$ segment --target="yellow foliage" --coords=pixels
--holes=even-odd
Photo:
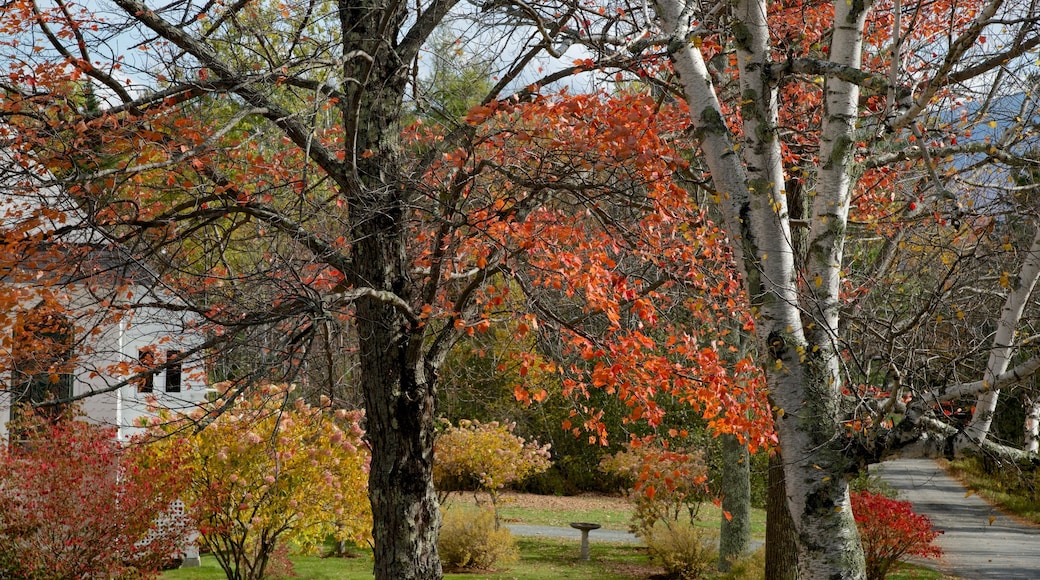
[[[512,433],[514,426],[497,422],[481,423],[477,421],[462,420],[457,427],[444,420],[444,429],[437,437],[435,443],[435,460],[433,476],[435,485],[440,492],[482,490],[491,493],[493,503],[497,498],[497,492],[509,484],[544,471],[550,466],[549,445],[539,446],[538,442],[529,442]]]
[[[494,510],[477,508],[478,509],[455,508],[444,511],[443,521],[438,543],[438,551],[444,567],[450,570],[475,569],[487,570],[495,566],[502,566],[514,563],[519,559],[519,551],[509,529],[497,525]]]
[[[156,426],[160,446],[189,446],[192,458],[192,480],[186,500],[198,523],[202,541],[217,556],[240,562],[250,570],[245,575],[252,578],[278,542],[290,542],[305,549],[321,545],[329,537],[360,544],[370,541],[372,521],[367,492],[368,451],[361,439],[360,413],[312,406],[292,394],[293,386],[266,385],[234,397],[229,392],[192,417],[180,417]],[[205,428],[192,435],[194,425],[209,421]]]

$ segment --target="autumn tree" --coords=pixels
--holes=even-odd
[[[439,578],[435,538],[440,521],[432,482],[434,417],[438,372],[458,339],[512,319],[518,338],[537,331],[553,357],[521,356],[518,373],[559,359],[560,391],[578,399],[566,428],[597,444],[608,440],[601,410],[588,403],[587,393],[598,389],[618,397],[631,420],[660,424],[659,396],[691,402],[719,432],[739,433],[758,444],[766,438],[764,400],[732,377],[744,372],[720,355],[733,338],[717,337],[709,322],[719,317],[742,321],[743,300],[720,230],[675,182],[689,162],[665,137],[682,135],[687,121],[681,104],[644,91],[575,93],[550,84],[584,71],[659,69],[660,62],[627,50],[546,67],[540,60],[587,36],[592,21],[633,12],[575,3],[470,6],[446,0],[422,3],[242,2],[229,6],[118,0],[98,14],[62,1],[7,3],[0,13],[7,78],[0,101],[14,174],[41,176],[80,219],[67,221],[61,232],[90,231],[145,266],[163,291],[149,306],[198,315],[206,347],[220,348],[231,401],[262,379],[291,378],[315,347],[335,343],[321,335],[331,322],[348,326],[356,365],[349,374],[362,395],[371,461],[369,489],[373,519],[376,578]],[[469,23],[463,43],[490,42],[489,90],[461,123],[414,123],[402,113],[417,84],[416,63],[437,26],[449,20]],[[655,332],[667,311],[687,310],[696,325]],[[12,256],[46,255],[45,235],[24,241]],[[516,392],[527,401],[545,396],[538,388]],[[31,262],[61,268],[68,261],[52,259]]]
[[[188,454],[184,469],[190,478],[184,496],[193,523],[198,526],[201,542],[214,556],[228,577],[247,580],[263,578],[276,548],[289,543],[308,550],[322,545],[328,538],[360,544],[369,541],[371,524],[365,481],[369,456],[361,439],[360,414],[328,408],[309,405],[286,385],[267,385],[236,398],[220,398],[191,416],[169,417],[159,415],[153,420],[152,441],[145,443],[162,456]]]
[[[1005,66],[1018,71],[1022,56],[1040,42],[1032,7],[997,1],[955,6],[947,3],[793,3],[737,2],[717,12],[701,11],[697,5],[662,0],[656,4],[669,57],[681,82],[698,140],[753,307],[757,342],[775,414],[786,479],[788,503],[799,535],[801,578],[863,578],[864,564],[849,504],[846,474],[898,447],[946,438],[942,415],[936,416],[936,402],[975,395],[1014,383],[1037,369],[1038,361],[1032,358],[1009,370],[1005,360],[1011,340],[992,340],[985,375],[972,381],[907,385],[903,395],[910,403],[897,426],[888,421],[862,445],[844,423],[856,408],[880,410],[893,393],[879,374],[871,378],[879,396],[861,396],[850,383],[846,365],[851,354],[844,323],[860,292],[884,292],[884,287],[848,288],[845,248],[858,219],[879,224],[903,217],[927,204],[936,224],[956,228],[965,221],[954,202],[958,197],[986,197],[969,179],[957,184],[956,158],[1013,163],[1022,133],[1004,139],[968,139],[965,133],[989,124],[985,101],[967,101],[984,82],[983,76]],[[996,319],[997,326],[1016,328],[1032,267],[1026,259],[1017,284]],[[996,26],[1007,42],[986,42]],[[882,229],[880,233],[899,246],[898,234]],[[898,321],[912,329],[920,320]],[[805,220],[796,210],[805,202]],[[804,253],[797,252],[804,231]],[[912,178],[910,187],[898,178]]]

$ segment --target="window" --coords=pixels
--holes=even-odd
[[[73,326],[67,317],[53,308],[42,305],[18,316],[13,332],[13,359],[12,372],[13,402],[12,409],[22,403],[35,408],[46,402],[71,398],[73,391],[72,357],[73,353]],[[64,409],[64,405],[53,405],[40,410],[44,413],[57,416]]]
[[[169,393],[176,393],[181,391],[182,368],[180,359],[182,352],[175,350],[171,350],[166,352],[165,391]]]
[[[142,372],[147,371],[144,375],[137,380],[137,393],[152,393],[154,389],[154,380],[155,374],[152,370],[155,365],[155,352],[150,348],[145,348],[138,351],[138,360],[142,368]]]

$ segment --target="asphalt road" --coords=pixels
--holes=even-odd
[[[927,515],[932,521],[935,528],[945,530],[936,542],[943,548],[944,555],[938,566],[943,572],[967,579],[1040,580],[1040,530],[1021,524],[1002,514],[978,496],[969,493],[954,479],[946,475],[934,461],[925,459],[900,459],[883,463],[876,467],[876,473],[900,492],[900,498],[912,502],[915,512]]]

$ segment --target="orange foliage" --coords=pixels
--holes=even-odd
[[[685,127],[683,106],[659,104],[648,95],[635,93],[572,95],[562,92],[523,103],[496,103],[475,108],[467,119],[478,124],[475,147],[457,149],[431,170],[430,183],[451,184],[465,178],[466,228],[455,229],[448,238],[417,234],[419,266],[428,270],[440,252],[455,256],[445,278],[488,267],[489,257],[500,256],[502,268],[509,268],[534,307],[523,327],[546,326],[559,332],[567,365],[562,366],[564,395],[585,399],[593,388],[614,394],[632,410],[626,420],[659,424],[664,413],[656,401],[659,397],[678,398],[700,410],[716,431],[746,434],[752,448],[768,440],[770,428],[754,365],[731,353],[746,321],[746,303],[720,230],[674,178],[690,166],[680,152],[683,142],[674,139]],[[485,314],[466,328],[478,331],[506,305],[507,288],[491,285],[476,294]],[[598,410],[579,405],[583,420],[569,429],[588,432],[591,441],[604,443],[608,435]],[[438,139],[436,132],[413,126],[413,137],[420,142]],[[549,309],[562,307],[572,312],[565,318]],[[450,316],[450,302],[435,310]],[[532,396],[518,387],[517,396],[524,401]],[[719,320],[735,321],[719,330]]]
[[[752,447],[767,442],[771,432],[768,409],[752,364],[737,351],[738,335],[750,326],[746,304],[723,234],[678,178],[694,171],[686,157],[688,113],[682,103],[664,103],[643,92],[572,94],[562,91],[521,100],[496,101],[473,109],[467,118],[474,135],[426,164],[412,166],[419,174],[408,239],[414,286],[422,290],[410,307],[420,328],[483,332],[505,317],[524,317],[516,332],[542,331],[559,337],[564,393],[582,400],[595,388],[614,394],[630,408],[628,420],[661,423],[660,397],[686,401],[699,410],[717,432],[742,433]],[[277,330],[291,338],[308,325],[312,306],[342,296],[351,240],[343,234],[351,210],[327,170],[288,139],[268,139],[259,148],[249,126],[226,125],[241,103],[226,94],[177,91],[142,108],[124,107],[107,114],[82,115],[82,74],[93,64],[59,58],[33,69],[11,68],[11,83],[48,87],[47,100],[27,93],[8,93],[0,105],[11,117],[12,152],[37,159],[63,182],[92,219],[117,236],[137,242],[167,265],[163,282],[188,304],[198,304],[206,322],[197,329],[219,338],[246,320],[273,318]],[[371,154],[345,150],[344,128],[333,121],[314,129],[312,140],[340,160]],[[45,20],[63,35],[94,21],[92,15],[26,14],[24,21],[5,20],[7,27],[26,27],[35,19]],[[405,130],[406,147],[419,152],[443,145],[445,134],[418,122]],[[608,435],[598,410],[579,404],[580,425],[594,442],[605,443]],[[507,279],[524,293],[524,301],[506,300]],[[330,314],[349,321],[353,308],[337,305]],[[517,389],[518,397],[538,400],[547,394]],[[199,79],[212,73],[200,68]]]

